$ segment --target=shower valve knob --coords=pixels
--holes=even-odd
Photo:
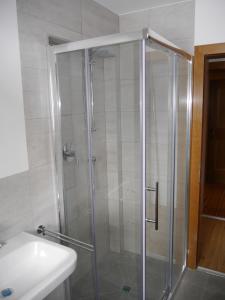
[[[63,151],[63,157],[65,161],[71,162],[75,160],[76,160],[78,164],[78,162],[76,158],[76,154],[74,150],[72,150],[72,145],[68,146],[68,144],[66,144],[65,146],[64,144]]]

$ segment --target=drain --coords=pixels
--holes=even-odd
[[[2,297],[4,297],[4,298],[12,295],[13,291],[11,288],[7,288],[5,289],[4,289],[0,292]]]
[[[131,287],[126,285],[125,284],[122,288],[122,291],[126,293],[129,293],[131,289]]]

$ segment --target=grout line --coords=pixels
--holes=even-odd
[[[155,9],[160,8],[167,7],[175,5],[177,5],[189,2],[193,2],[193,0],[185,0],[181,1],[177,1],[172,3],[170,3],[163,5],[159,5],[147,8],[145,8],[138,10],[128,11],[130,12],[118,14],[119,16],[119,17],[127,15],[134,13],[137,13],[152,10],[150,9]]]
[[[25,10],[21,9],[17,8],[17,18],[19,22],[19,18],[23,16],[23,15],[27,16],[32,17],[37,20],[43,23],[44,23],[59,27],[64,30],[71,33],[81,35],[82,37],[82,32],[80,31],[76,31],[72,28],[67,27],[58,23],[48,20],[31,12],[23,11]],[[31,33],[27,33],[27,31],[20,30],[20,23],[18,26],[19,30],[19,34],[20,32],[26,34],[30,35],[29,34]],[[42,36],[43,38],[46,33],[49,35],[49,33],[48,33],[44,30],[41,36]],[[33,32],[31,35],[33,36]]]

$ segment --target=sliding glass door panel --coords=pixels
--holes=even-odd
[[[175,285],[184,270],[186,262],[186,251],[187,221],[187,187],[188,181],[187,174],[188,163],[187,165],[188,142],[189,126],[188,109],[189,77],[190,67],[189,69],[190,62],[181,57],[177,57],[177,114],[176,143],[176,179],[175,184],[174,207],[174,233],[173,244],[174,242],[173,251],[173,286]]]
[[[65,218],[65,228],[63,228],[64,233],[73,238],[89,244],[93,244],[92,223],[92,217],[91,213],[92,209],[89,173],[88,146],[88,138],[87,115],[86,103],[85,80],[85,59],[84,50],[57,54],[57,70],[58,86],[61,105],[61,116],[60,149],[57,149],[62,153],[63,181],[63,202]],[[71,299],[76,296],[77,298],[88,297],[95,300],[95,284],[94,253],[69,245],[77,251],[79,258],[77,264],[76,271],[70,278],[70,291]]]
[[[139,133],[139,80],[137,71],[139,67],[139,42],[132,42],[118,45],[89,49],[90,86],[91,102],[90,108],[91,118],[92,159],[95,194],[95,226],[97,271],[99,295],[100,299],[139,299],[141,282],[140,275],[140,249],[141,231],[140,227],[141,215],[139,168],[140,164],[139,147],[140,140]]]
[[[160,299],[167,292],[168,284],[169,268],[170,224],[171,220],[170,209],[170,190],[172,182],[169,178],[170,176],[169,163],[172,137],[170,112],[172,75],[171,64],[171,54],[156,44],[149,41],[146,47],[146,183],[147,187],[146,192],[146,217],[149,219],[146,224],[146,300]]]

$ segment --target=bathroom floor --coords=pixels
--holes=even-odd
[[[111,252],[104,261],[98,265],[98,270],[99,278],[98,282],[99,288],[100,300],[137,300],[140,287],[140,256],[129,253],[120,254]],[[150,283],[147,287],[147,294],[149,293],[148,289],[150,286],[154,286],[154,294],[151,290],[151,298],[146,298],[146,300],[159,300],[164,286],[159,286],[164,284],[164,278],[160,278],[165,276],[165,262],[151,258],[147,260],[146,280]],[[74,299],[85,300],[94,300],[92,274],[88,274],[77,281],[72,290],[72,295],[74,295]],[[151,273],[149,273],[150,265],[151,267]]]
[[[129,253],[120,254],[111,252],[107,256],[102,263],[98,264],[100,300],[138,300],[138,292],[140,288],[139,279],[140,270],[138,266],[140,265],[140,257],[136,255]],[[175,294],[172,299],[175,300],[225,300],[225,277],[216,276],[199,270],[193,271],[188,269],[185,273],[183,278]],[[165,262],[156,259],[148,258],[146,266],[147,297],[146,300],[157,300],[161,299],[161,294],[159,291],[163,291],[163,286],[159,286],[164,283],[162,276],[164,276]],[[93,282],[91,272],[84,277],[79,279],[73,287],[71,300],[95,300],[94,295]],[[151,297],[148,297],[149,293],[151,287]],[[151,266],[151,274],[149,272]]]
[[[187,270],[177,290],[177,291],[172,299],[175,300],[225,300],[225,277],[216,276],[202,271],[197,271]]]

